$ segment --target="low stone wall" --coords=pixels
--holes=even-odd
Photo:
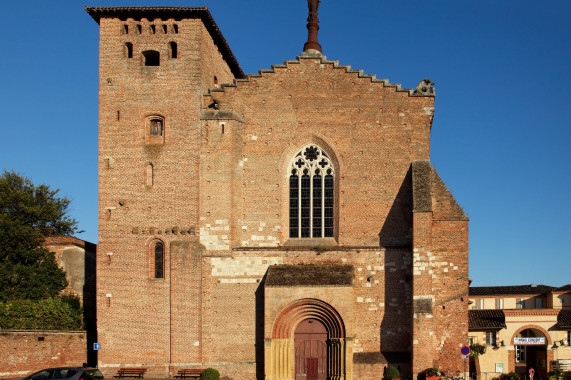
[[[0,361],[1,365],[0,372],[0,378],[22,377],[40,369],[61,366],[82,366],[86,362],[87,354],[86,331],[56,331],[34,330],[0,330]]]

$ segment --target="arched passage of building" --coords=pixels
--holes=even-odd
[[[515,372],[519,374],[522,379],[529,378],[528,372],[531,367],[535,372],[534,379],[546,379],[549,368],[549,364],[553,357],[552,351],[548,349],[551,343],[550,337],[547,331],[538,326],[524,326],[515,332],[512,338],[512,343],[514,347],[515,363]]]
[[[346,364],[351,358],[346,354],[352,351],[351,341],[346,338],[344,324],[338,312],[329,304],[317,299],[300,299],[290,304],[280,312],[273,325],[271,339],[266,342],[266,373],[267,379],[277,380],[346,379],[351,379],[351,367]],[[314,323],[316,328],[308,327]]]

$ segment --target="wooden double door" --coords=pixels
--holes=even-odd
[[[328,378],[327,369],[328,365],[327,344],[327,332],[324,325],[319,320],[309,318],[302,321],[296,328],[294,337],[295,357],[295,380],[324,380]]]

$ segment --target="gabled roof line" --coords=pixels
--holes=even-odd
[[[352,70],[350,65],[342,65],[336,60],[328,60],[324,55],[308,55],[304,56],[303,54],[296,57],[296,60],[285,60],[283,64],[271,65],[271,69],[260,69],[257,74],[247,74],[244,78],[236,79],[231,83],[227,84],[223,84],[218,88],[214,88],[209,90],[210,93],[215,92],[223,92],[227,88],[237,87],[237,84],[241,82],[249,82],[253,78],[261,78],[265,74],[271,74],[276,72],[276,69],[282,69],[286,68],[291,64],[300,64],[302,59],[320,59],[320,64],[332,64],[334,69],[344,69],[347,74],[357,74],[359,78],[369,78],[374,83],[382,83],[384,87],[389,87],[393,88],[398,92],[407,92],[409,96],[420,97],[432,97],[426,95],[414,93],[414,89],[402,88],[401,84],[390,83],[388,79],[379,79],[373,74],[365,74],[363,70]]]

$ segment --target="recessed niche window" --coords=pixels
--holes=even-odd
[[[298,152],[290,164],[289,179],[290,204],[289,209],[289,238],[320,238],[333,237],[334,215],[334,167],[328,155],[317,145],[308,145]]]
[[[124,34],[128,34],[129,32],[129,28],[127,24],[123,25],[123,32]]]
[[[167,34],[167,26],[168,25],[164,24],[162,26],[163,33],[166,34]]]
[[[156,34],[156,26],[154,25],[150,25],[150,29],[152,34]]]
[[[144,64],[146,66],[160,66],[160,54],[158,51],[152,50],[148,50],[143,52]]]
[[[178,26],[177,24],[173,24],[173,30],[175,34],[178,34],[179,30],[178,31]]]
[[[218,79],[215,75],[213,79],[214,85],[214,87],[216,88],[220,87],[218,85]]]
[[[162,119],[155,118],[150,120],[150,135],[153,136],[162,136],[163,134],[163,123]]]
[[[174,59],[178,58],[178,52],[177,43],[175,42],[170,42],[169,45],[169,52],[170,58],[174,58]]]
[[[139,23],[137,26],[137,30],[138,34],[142,34],[142,27]]]
[[[125,56],[128,58],[133,58],[133,44],[129,42],[126,42],[125,45]]]
[[[163,144],[165,135],[165,120],[163,116],[157,115],[152,115],[147,117],[145,123],[145,136],[146,144]]]

